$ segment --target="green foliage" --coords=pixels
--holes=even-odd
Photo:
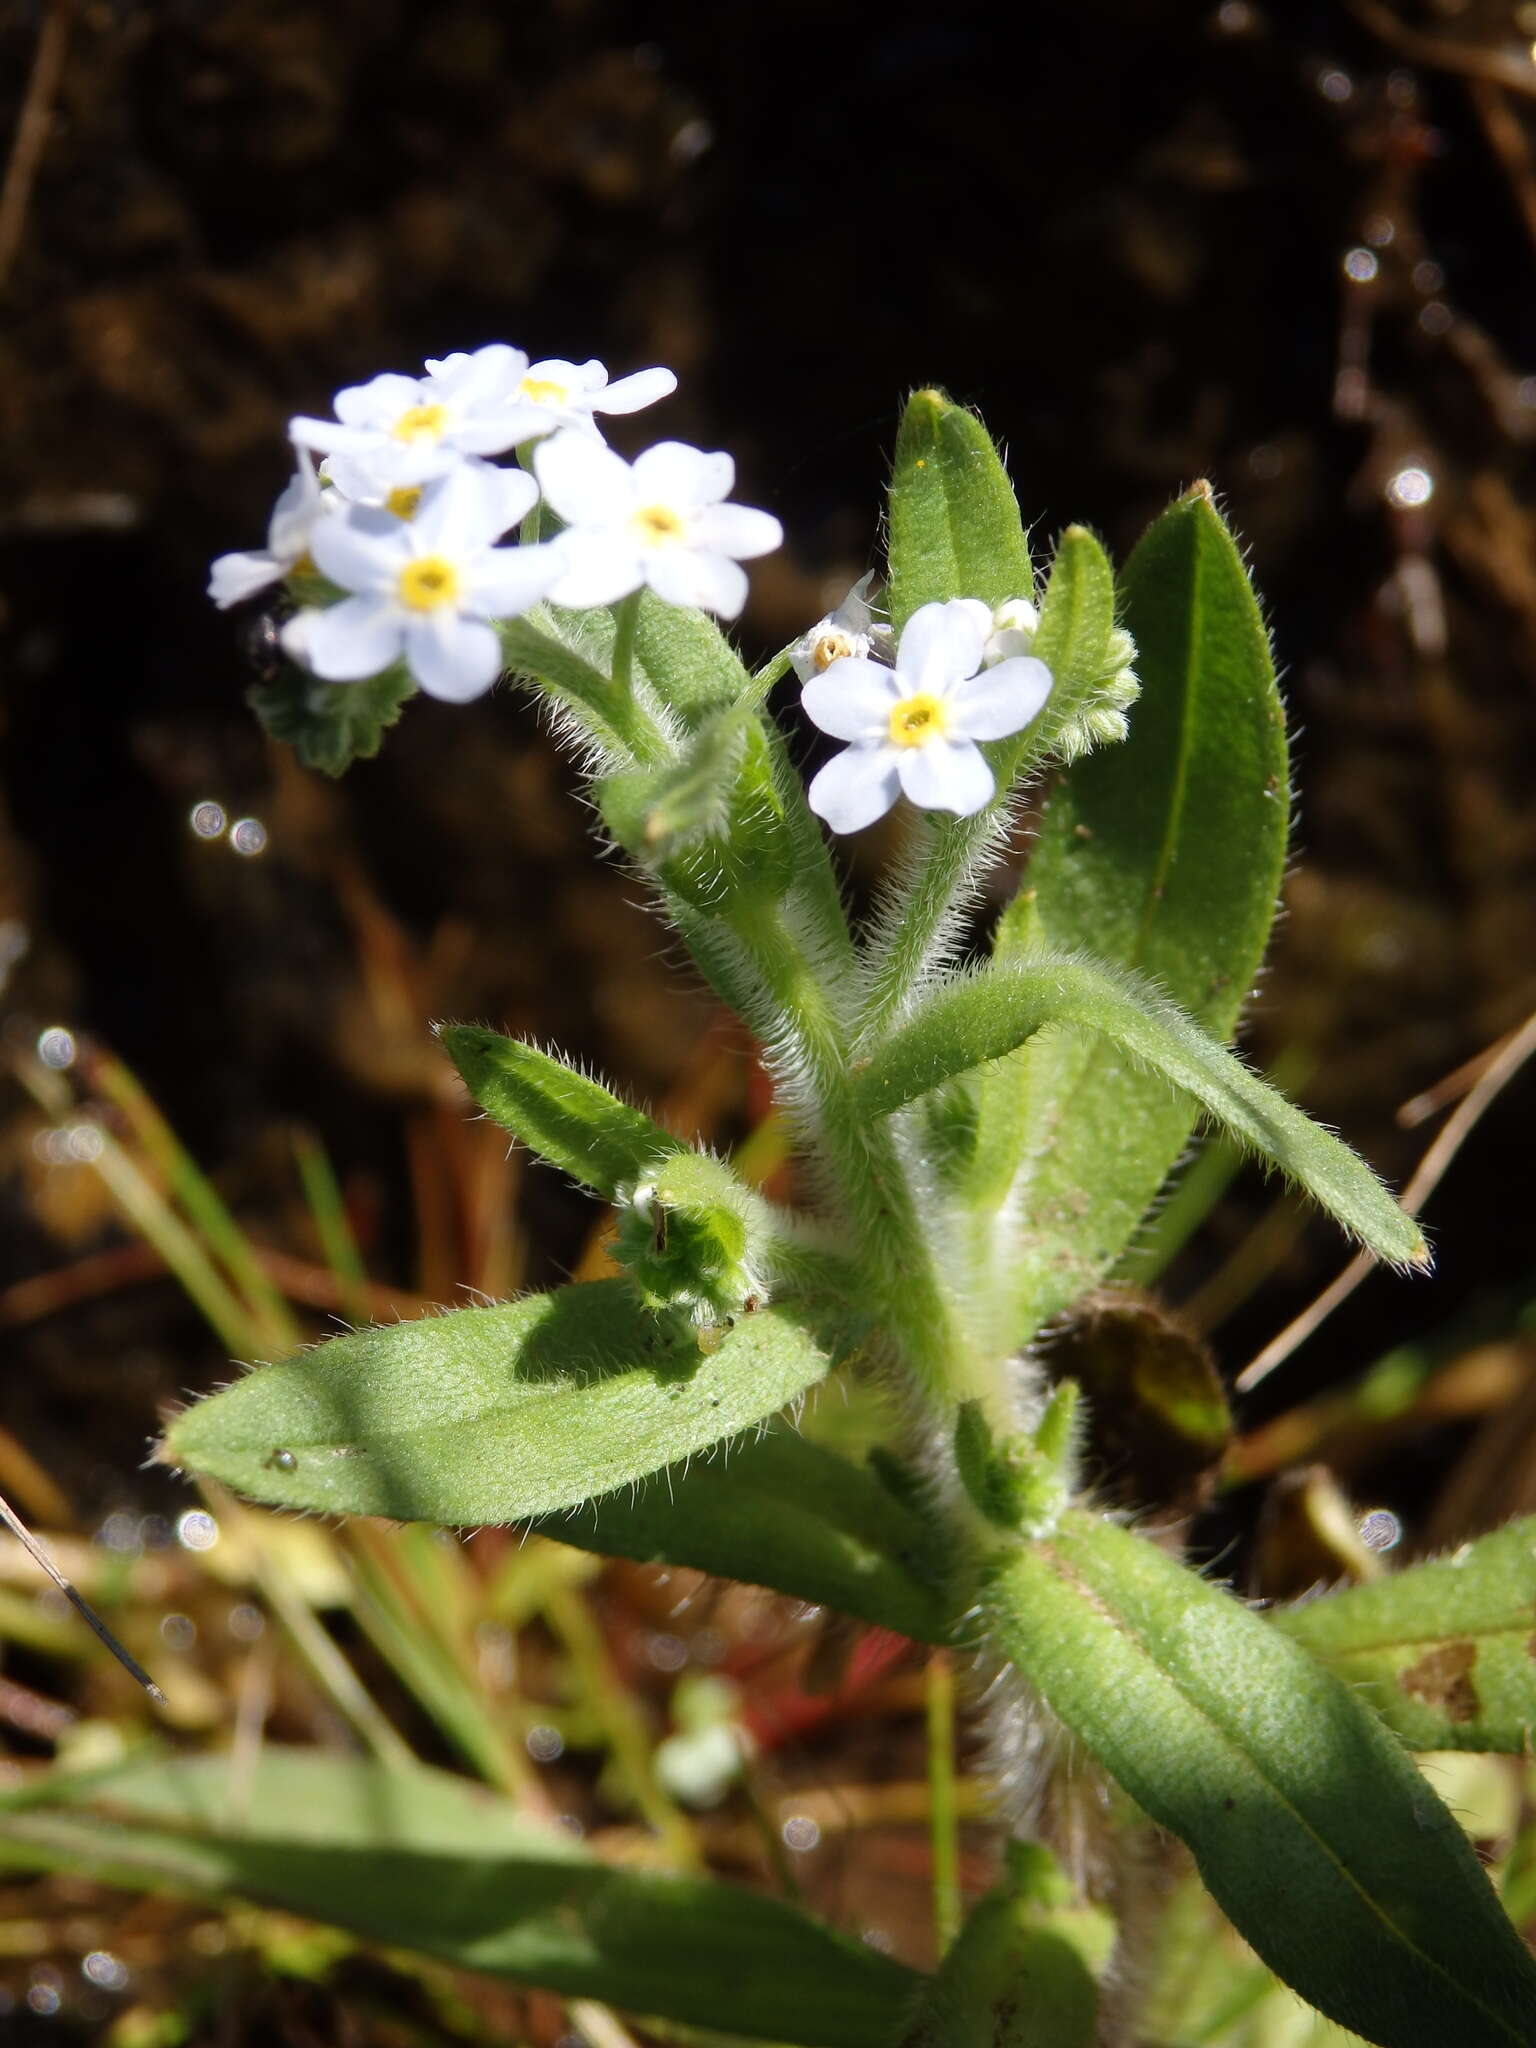
[[[695,725],[715,709],[739,703],[747,696],[751,682],[740,659],[716,623],[701,612],[665,603],[646,590],[640,595],[635,652],[657,695],[690,725]]]
[[[569,1508],[654,1473],[768,1418],[821,1379],[832,1363],[791,1309],[769,1308],[744,1318],[707,1347],[647,1314],[622,1280],[570,1287],[517,1302],[357,1332],[248,1375],[181,1413],[166,1432],[164,1458],[219,1479],[254,1499],[288,1507],[460,1525],[503,1522]]]
[[[558,1058],[482,1027],[454,1025],[440,1027],[438,1036],[479,1107],[542,1158],[607,1200],[655,1170],[667,1157],[687,1149],[681,1141]]]
[[[1536,1967],[1511,1927],[1460,1829],[1400,1746],[1363,1701],[1281,1633],[1143,1539],[1101,1519],[1073,1510],[1050,1541],[1026,1546],[998,1569],[989,1597],[998,1641],[1052,1708],[1151,1818],[1186,1841],[1213,1896],[1259,1955],[1323,2013],[1389,2048],[1508,2048],[1527,2041],[1536,2002]]]
[[[423,1766],[393,1769],[352,1755],[265,1747],[247,1763],[216,1758],[136,1761],[43,1809],[0,1811],[0,1862],[15,1868],[85,1870],[124,1888],[215,1898],[233,1895],[341,1927],[384,1945],[421,1951],[451,1963],[677,2022],[814,2048],[885,2048],[922,1980],[868,1947],[824,1929],[793,1908],[734,1886],[604,1866],[564,1833],[529,1821],[487,1791]]]
[[[1029,942],[1059,952],[1079,951],[1148,976],[1216,1039],[1229,1038],[1257,972],[1275,910],[1285,854],[1289,804],[1284,723],[1265,631],[1241,557],[1203,485],[1165,511],[1132,554],[1119,584],[1123,616],[1135,640],[1142,689],[1127,742],[1074,764],[1051,799],[1021,899],[1003,920],[998,949],[1016,955],[1025,924]],[[1123,1048],[1058,1031],[1032,1045],[1011,1071],[1021,1119],[1017,1288],[1020,1327],[1037,1328],[1097,1281],[1123,1251],[1190,1135],[1191,1104],[1171,1097]]]
[[[1357,1689],[1411,1748],[1426,1750],[1462,1749],[1527,1754],[1536,1724],[1536,1518],[1527,1517],[1442,1557],[1276,1614],[1275,1623]]]
[[[758,1437],[745,1437],[720,1456],[672,1469],[634,1491],[613,1492],[574,1512],[537,1519],[533,1525],[543,1535],[604,1555],[683,1566],[761,1585],[924,1641],[945,1642],[956,1628],[945,1592],[941,1535],[915,1505],[892,1492],[870,1468],[818,1446],[788,1427],[777,1424]]]
[[[327,683],[286,660],[274,676],[254,686],[246,697],[266,731],[275,739],[291,745],[303,765],[337,778],[356,760],[374,758],[382,745],[384,733],[397,722],[407,702],[417,693],[416,682],[401,662],[377,676],[360,682]]]
[[[1055,1025],[1097,1037],[1191,1100],[1258,1156],[1279,1167],[1377,1255],[1397,1264],[1424,1260],[1422,1236],[1356,1155],[1253,1074],[1170,1001],[1124,972],[1072,957],[1033,953],[1011,968],[990,967],[953,977],[913,1006],[909,1017],[864,1064],[855,1084],[859,1101],[871,1114],[886,1115],[958,1074],[1009,1054],[1046,1026]]]
[[[1008,599],[1033,596],[1033,569],[1019,509],[1009,477],[981,420],[937,390],[925,389],[909,398],[899,430],[889,492],[889,608],[898,631],[922,604],[965,596],[978,598],[994,608]]]

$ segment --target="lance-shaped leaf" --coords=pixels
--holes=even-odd
[[[1075,1510],[1049,1541],[1026,1546],[999,1568],[988,1602],[1000,1647],[1147,1814],[1189,1844],[1210,1892],[1264,1961],[1324,2014],[1386,2048],[1510,2048],[1529,2043],[1536,2014],[1536,1966],[1507,1919],[1463,1833],[1394,1736],[1352,1691],[1271,1625],[1137,1535]]]
[[[889,494],[889,609],[898,631],[921,604],[961,597],[977,597],[992,606],[1034,594],[1030,554],[1016,497],[998,452],[980,419],[936,389],[918,390],[907,403],[899,430]]]
[[[1196,1104],[1250,1150],[1284,1171],[1378,1256],[1395,1263],[1421,1263],[1427,1256],[1420,1233],[1358,1156],[1260,1079],[1170,1001],[1123,970],[1070,957],[1034,954],[1010,969],[991,966],[957,977],[923,998],[855,1076],[857,1099],[872,1114],[887,1114],[965,1070],[1008,1055],[1048,1024],[1096,1036]]]
[[[482,1788],[426,1767],[390,1768],[354,1755],[265,1747],[246,1762],[204,1758],[134,1763],[74,1794],[61,1785],[56,1806],[34,1790],[25,1810],[0,1813],[0,1863],[23,1868],[61,1868],[134,1889],[216,1898],[233,1895],[344,1928],[372,1941],[429,1954],[453,1964],[676,2022],[820,2048],[886,2048],[923,1979],[868,1947],[825,1929],[792,1907],[735,1886],[603,1865],[566,1835],[534,1823]]]
[[[943,1596],[943,1562],[931,1524],[912,1506],[898,1499],[869,1468],[813,1444],[788,1427],[777,1426],[682,1468],[671,1469],[635,1490],[610,1494],[575,1512],[538,1519],[533,1526],[543,1535],[592,1552],[688,1567],[773,1589],[923,1641],[944,1642],[955,1632],[950,1603]]]
[[[743,1316],[708,1348],[646,1312],[623,1281],[569,1287],[513,1303],[360,1331],[255,1371],[178,1415],[167,1431],[162,1456],[272,1505],[456,1525],[506,1522],[573,1507],[684,1459],[771,1416],[826,1375],[832,1362],[791,1306]]]
[[[1523,1518],[1446,1556],[1275,1614],[1274,1624],[1317,1656],[1360,1692],[1412,1748],[1528,1752],[1536,1725],[1536,1518]]]
[[[1203,485],[1154,522],[1119,579],[1122,617],[1135,639],[1142,695],[1130,714],[1130,738],[1076,763],[1053,794],[1026,876],[1027,897],[1004,920],[1034,922],[1034,941],[1056,951],[1080,950],[1149,975],[1218,1040],[1230,1038],[1262,958],[1279,892],[1289,818],[1283,718],[1267,638],[1240,555]],[[1055,1033],[1031,1046],[1012,1077],[1028,1120],[1018,1142],[1017,1321],[1022,1331],[1036,1328],[1091,1287],[1121,1254],[1190,1136],[1192,1113],[1110,1042]]]
[[[553,1056],[480,1026],[440,1026],[438,1036],[475,1100],[488,1115],[536,1153],[606,1199],[653,1171],[663,1160],[690,1149],[645,1114],[626,1105],[598,1083]]]
[[[696,609],[665,603],[647,590],[641,594],[636,632],[636,654],[658,696],[692,724],[714,708],[740,703],[750,692],[752,682],[738,654],[712,619]]]

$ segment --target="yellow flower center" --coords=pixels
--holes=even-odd
[[[823,672],[837,660],[853,655],[853,647],[847,635],[837,630],[829,630],[821,635],[814,644],[811,651],[814,664],[818,672]]]
[[[460,587],[458,573],[451,563],[439,556],[427,556],[410,561],[400,572],[398,580],[398,596],[403,605],[414,611],[427,612],[454,603]]]
[[[418,508],[422,494],[422,486],[405,487],[397,486],[390,490],[385,500],[385,507],[393,515],[403,521],[412,520]]]
[[[442,404],[433,403],[409,407],[398,417],[393,429],[394,437],[405,442],[427,439],[435,440],[441,437],[447,418],[447,410]]]
[[[889,712],[889,741],[900,747],[917,747],[943,735],[947,728],[947,710],[943,700],[927,692],[919,692],[898,702]]]
[[[570,396],[568,388],[555,379],[530,377],[523,378],[519,387],[520,395],[537,404],[559,406],[567,404]]]
[[[287,573],[294,576],[315,576],[319,573],[312,555],[306,548],[290,564]]]
[[[653,505],[639,509],[633,516],[632,523],[649,545],[658,545],[683,540],[686,530],[684,519],[675,511],[666,505]]]

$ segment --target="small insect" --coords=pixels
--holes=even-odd
[[[296,1469],[298,1460],[292,1451],[280,1447],[273,1449],[263,1463],[263,1469],[291,1472]]]
[[[243,654],[250,668],[262,682],[272,682],[285,664],[285,657],[281,642],[281,630],[286,613],[266,606],[245,616],[239,623],[239,637]]]

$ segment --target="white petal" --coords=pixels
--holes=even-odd
[[[548,410],[509,396],[504,403],[485,407],[456,422],[445,432],[444,439],[450,445],[470,456],[489,456],[503,453],[525,441],[549,430]]]
[[[896,665],[909,692],[925,691],[942,696],[956,682],[974,674],[981,664],[989,617],[984,627],[972,607],[977,601],[960,599],[946,603],[934,602],[918,607],[902,630]]]
[[[463,596],[464,610],[492,618],[510,618],[520,615],[547,594],[563,569],[565,557],[560,541],[484,550],[473,560]]]
[[[757,557],[773,551],[782,544],[783,530],[779,521],[767,512],[734,504],[715,504],[697,514],[690,527],[690,541],[695,546],[740,560]]]
[[[846,657],[833,662],[825,671],[807,681],[802,692],[802,706],[815,724],[835,737],[866,744],[888,740],[890,709],[901,699],[902,691],[892,671],[862,657]]]
[[[677,387],[677,378],[670,369],[656,367],[636,372],[598,388],[591,402],[596,410],[614,414],[629,414],[644,408],[672,394]]]
[[[872,621],[872,611],[867,596],[877,573],[873,569],[866,572],[852,587],[821,628],[816,629],[818,633],[828,625],[834,625],[853,637],[862,637],[869,633]]]
[[[900,789],[894,748],[882,746],[851,746],[834,756],[813,779],[806,795],[811,808],[835,831],[847,834],[864,828],[885,813],[895,801]]]
[[[466,619],[446,606],[406,625],[405,636],[405,659],[426,693],[449,702],[466,702],[484,693],[495,680],[503,665],[500,641],[493,627],[481,621]]]
[[[977,747],[968,740],[935,739],[921,746],[901,750],[899,778],[907,797],[923,808],[943,809],[965,817],[985,807],[995,792],[995,780],[991,768]]]
[[[678,441],[663,441],[644,451],[636,460],[633,469],[636,504],[661,503],[683,511],[697,511],[728,496],[736,480],[734,459],[724,451],[709,453]]]
[[[502,486],[484,481],[491,466],[462,462],[424,488],[416,512],[407,526],[408,544],[413,555],[442,554],[454,559],[469,554],[499,538],[506,529],[502,519]]]
[[[350,426],[391,429],[402,413],[422,403],[425,395],[421,381],[395,373],[382,373],[363,385],[347,387],[336,394],[333,407],[338,420]]]
[[[230,552],[214,560],[210,568],[208,595],[219,609],[228,608],[278,581],[284,573],[284,566],[270,552]]]
[[[527,471],[477,462],[472,459],[463,466],[474,478],[484,495],[487,519],[493,522],[490,529],[498,538],[524,517],[538,500],[539,490],[535,478]]]
[[[377,507],[347,506],[315,525],[311,550],[320,572],[341,588],[357,592],[382,592],[391,588],[411,553],[403,523]]]
[[[651,589],[667,603],[703,608],[726,618],[736,618],[744,605],[748,589],[746,573],[725,556],[674,545],[648,551],[644,559],[645,579]]]
[[[953,604],[964,607],[968,616],[973,618],[985,637],[994,630],[995,623],[992,611],[982,600],[969,598],[952,600]]]
[[[401,647],[401,628],[398,615],[390,605],[372,596],[352,596],[326,609],[305,614],[306,622],[302,643],[305,660],[315,673],[332,681],[350,681],[377,675],[395,660]]]
[[[289,439],[298,447],[325,453],[346,451],[361,454],[378,447],[384,438],[379,429],[370,426],[348,425],[307,416],[296,416],[289,421]]]
[[[503,343],[492,343],[470,353],[457,353],[439,361],[426,362],[431,399],[451,399],[456,408],[465,409],[510,396],[526,371],[527,355]]]
[[[306,455],[301,455],[297,471],[277,500],[269,521],[268,544],[270,551],[281,560],[291,562],[307,550],[312,526],[322,509],[321,492],[313,467]]]
[[[641,587],[646,578],[639,548],[621,531],[572,529],[558,538],[564,565],[549,594],[555,604],[578,610],[611,603]]]
[[[974,740],[995,740],[1018,732],[1036,716],[1050,695],[1053,677],[1047,665],[1033,656],[1013,656],[952,687],[946,698],[950,728],[957,736]]]
[[[541,442],[533,457],[535,472],[547,500],[558,515],[575,525],[615,523],[627,516],[637,502],[629,464],[598,441],[566,429]]]

